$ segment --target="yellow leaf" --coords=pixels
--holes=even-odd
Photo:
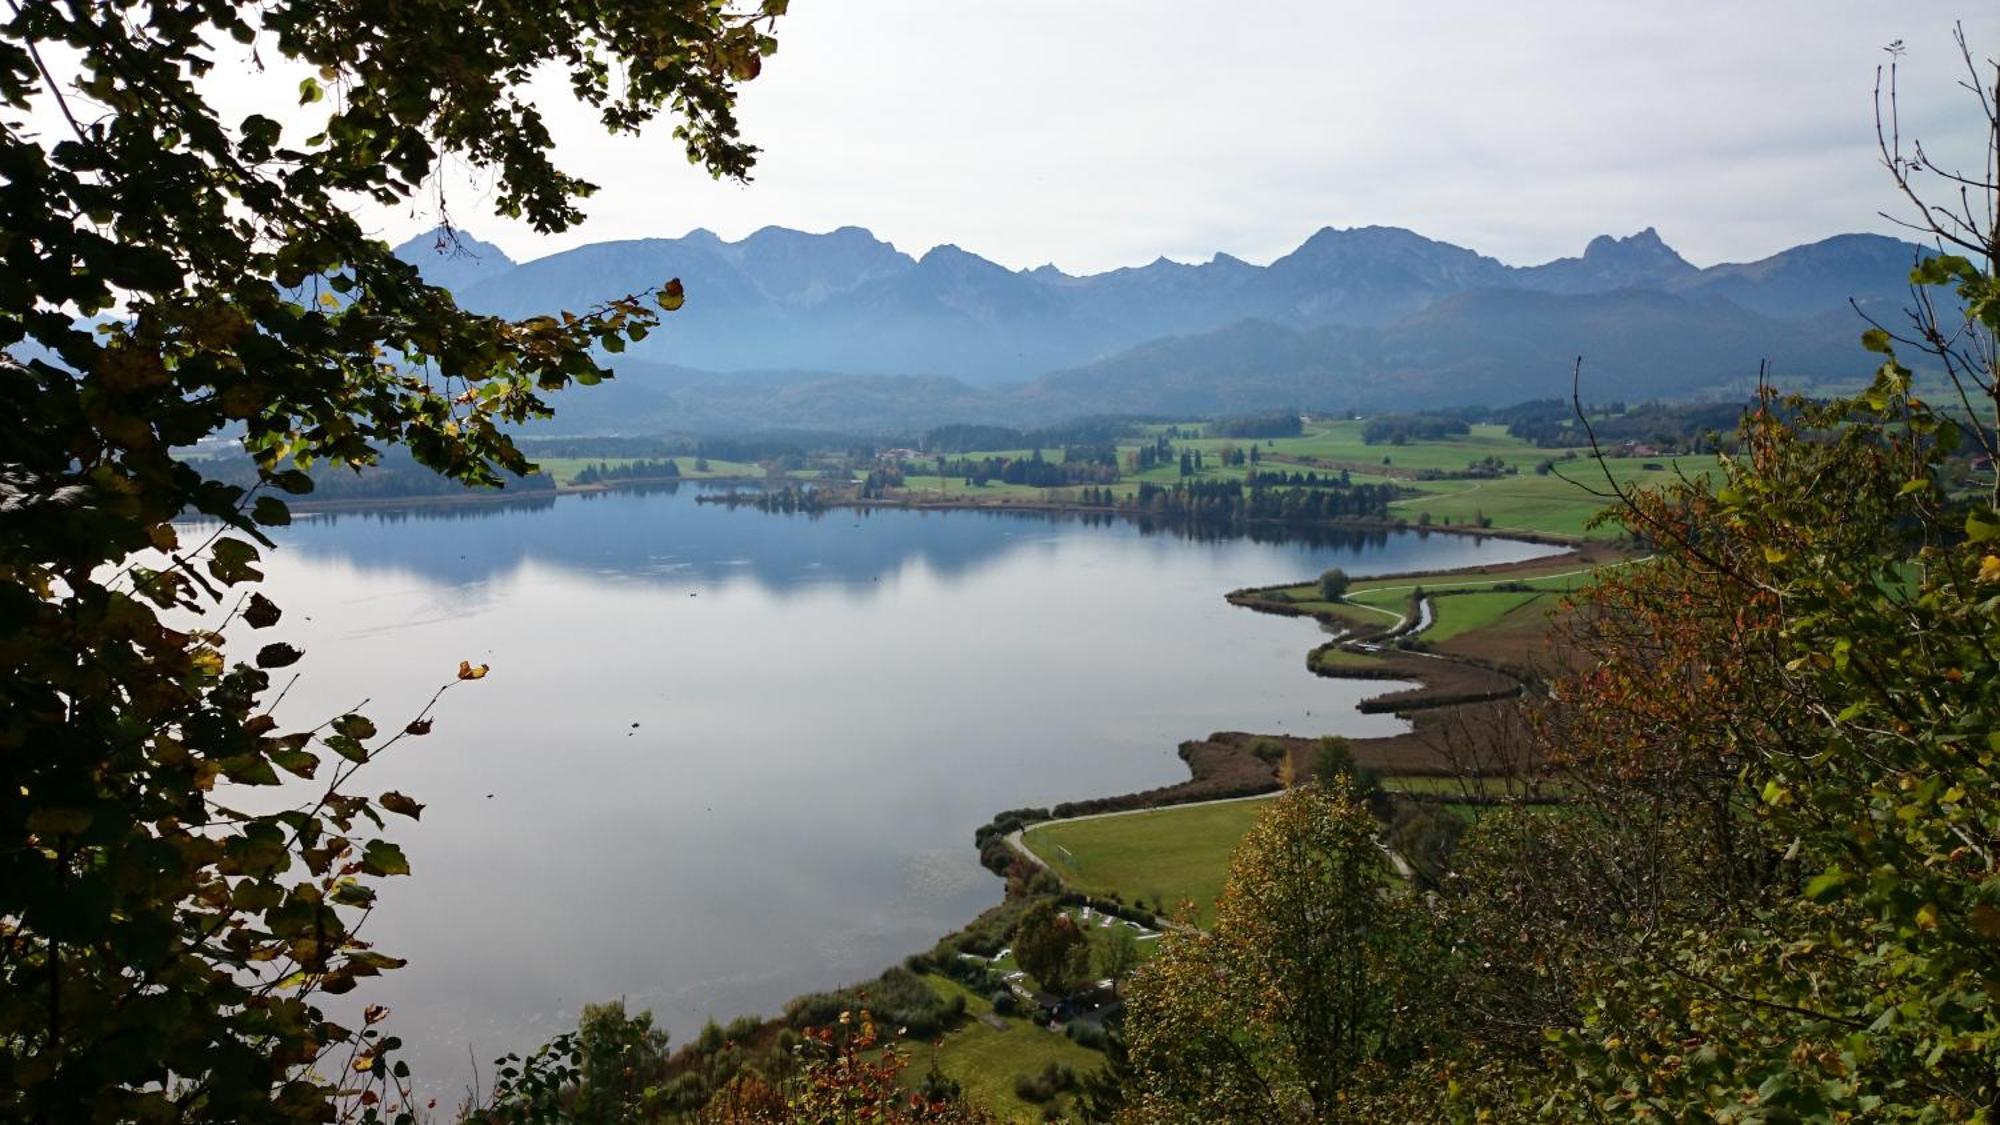
[[[1978,578],[1981,583],[1993,583],[2000,582],[2000,555],[1989,554],[1983,557],[1979,567]]]
[[[486,664],[474,666],[468,661],[462,660],[457,673],[458,680],[477,680],[486,676],[490,667]]]

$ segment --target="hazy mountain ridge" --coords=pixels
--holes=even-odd
[[[1015,271],[945,244],[914,258],[856,226],[818,235],[769,226],[733,243],[700,229],[680,238],[597,243],[521,263],[461,234],[466,253],[441,254],[431,233],[397,248],[471,307],[511,316],[585,307],[680,276],[688,287],[688,305],[619,363],[625,377],[600,395],[623,406],[565,411],[563,429],[722,428],[853,419],[885,432],[919,421],[1048,421],[1091,412],[1198,413],[1289,405],[1369,407],[1510,401],[1565,392],[1574,356],[1587,355],[1587,376],[1606,398],[1684,397],[1748,379],[1767,358],[1782,377],[1853,374],[1858,323],[1846,303],[1895,308],[1919,246],[1878,235],[1840,235],[1751,262],[1694,267],[1651,230],[1592,240],[1580,256],[1520,267],[1396,227],[1324,228],[1266,267],[1221,254],[1197,265],[1166,260],[1079,277],[1050,267]]]

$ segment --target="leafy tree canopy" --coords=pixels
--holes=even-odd
[[[301,653],[274,641],[243,662],[224,656],[223,626],[273,627],[281,608],[252,592],[265,530],[288,520],[280,494],[308,490],[312,461],[365,465],[392,444],[448,478],[488,486],[531,468],[502,427],[548,413],[548,393],[609,375],[599,357],[641,337],[684,300],[678,281],[592,309],[513,322],[465,312],[365,230],[354,209],[417,206],[452,161],[490,176],[496,209],[546,232],[574,225],[592,186],[561,169],[529,80],[554,75],[614,133],[668,117],[689,158],[719,176],[744,177],[756,152],[739,138],[732,105],[737,84],[756,75],[785,2],[406,3],[360,6],[309,0],[152,4],[55,0],[11,6],[0,49],[0,723],[0,1118],[44,1121],[325,1119],[343,1087],[379,1104],[402,1084],[376,1009],[361,1028],[335,1025],[312,1001],[398,963],[354,936],[374,879],[408,871],[396,846],[375,836],[385,812],[415,817],[422,807],[405,795],[355,796],[345,787],[359,765],[431,727],[429,713],[386,731],[358,714],[286,733],[269,713],[270,676]],[[174,451],[216,434],[238,435],[258,467],[255,487],[213,480]],[[225,68],[261,77],[270,111],[226,120],[206,95],[206,81]],[[314,795],[273,815],[244,812],[233,792],[288,777],[312,780]],[[189,536],[183,512],[212,520]]]

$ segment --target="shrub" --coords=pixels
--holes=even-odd
[[[1059,1093],[1075,1090],[1077,1083],[1076,1072],[1067,1065],[1050,1062],[1038,1073],[1033,1075],[1023,1074],[1016,1077],[1014,1085],[1016,1094],[1024,1100],[1034,1103],[1047,1102]]]
[[[920,976],[900,966],[889,969],[871,981],[834,992],[815,993],[795,998],[786,1005],[785,1020],[795,1029],[835,1024],[841,1013],[868,1008],[881,1026],[898,1030],[916,1038],[930,1039],[963,1016],[965,1004],[962,994],[947,1002]]]
[[[1066,1026],[1067,1036],[1081,1046],[1094,1050],[1104,1050],[1108,1042],[1109,1035],[1100,1024],[1075,1021]]]
[[[1350,584],[1350,579],[1344,570],[1337,566],[1324,571],[1318,580],[1318,590],[1323,601],[1336,601],[1343,597]]]
[[[1037,1104],[1049,1101],[1056,1092],[1037,1075],[1022,1074],[1015,1077],[1014,1084],[1014,1092],[1021,1100]]]

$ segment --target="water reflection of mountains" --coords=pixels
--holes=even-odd
[[[403,570],[443,584],[481,581],[534,563],[615,580],[691,586],[749,580],[779,593],[832,582],[862,591],[917,562],[946,578],[958,578],[1031,544],[1053,541],[1080,526],[1105,534],[1159,542],[1162,550],[1177,542],[1286,544],[1305,554],[1332,551],[1366,557],[1387,548],[1394,533],[1373,529],[1266,526],[1228,528],[1098,514],[896,509],[837,509],[814,513],[777,514],[741,507],[693,502],[699,487],[670,484],[515,501],[375,507],[302,513],[279,541],[286,551],[341,561],[362,570]]]

